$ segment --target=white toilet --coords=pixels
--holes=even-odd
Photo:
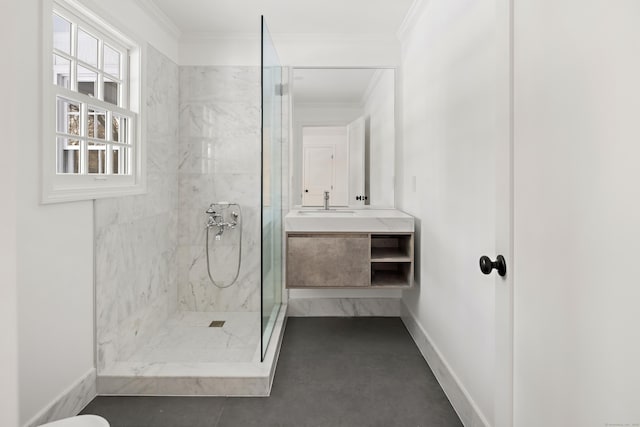
[[[80,415],[75,417],[67,418],[63,419],[49,423],[41,425],[40,427],[110,427],[110,424],[103,418],[99,416],[93,415]]]

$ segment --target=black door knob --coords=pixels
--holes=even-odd
[[[488,256],[482,256],[479,262],[481,271],[486,275],[490,274],[493,269],[496,269],[500,276],[505,276],[507,270],[505,258],[501,255],[497,255],[496,261],[492,261]]]
[[[307,189],[305,189],[305,193],[308,193],[309,190]]]

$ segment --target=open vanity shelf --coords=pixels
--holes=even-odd
[[[371,244],[371,262],[383,263],[390,262],[412,262],[413,234],[370,234]]]
[[[287,232],[287,288],[359,288],[407,288],[413,286],[414,254],[414,232],[361,233],[333,232],[315,232],[309,233]]]
[[[371,286],[376,288],[385,287],[406,287],[411,286],[413,274],[413,233],[408,234],[370,234],[370,245],[371,251],[370,255],[371,269]]]

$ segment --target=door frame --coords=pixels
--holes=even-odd
[[[496,0],[496,71],[495,75],[496,93],[496,172],[495,176],[496,194],[496,256],[501,253],[507,260],[507,275],[502,277],[495,273],[494,298],[495,334],[495,358],[494,427],[512,427],[514,418],[513,397],[514,335],[514,267],[514,196],[514,109],[513,14],[514,0]]]
[[[352,170],[351,166],[353,162],[352,151],[353,148],[351,134],[351,128],[354,123],[361,121],[363,125],[362,129],[363,133],[362,162],[362,185],[361,194],[366,195],[365,191],[367,178],[366,175],[366,161],[365,157],[366,147],[366,131],[365,116],[359,116],[359,117],[350,122],[346,125],[347,131],[347,152],[348,174],[348,183],[347,206],[357,208],[361,208],[365,205],[365,201],[356,201],[354,197],[352,200],[351,188]]]

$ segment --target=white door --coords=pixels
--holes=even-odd
[[[512,345],[511,290],[513,257],[511,247],[511,167],[510,12],[506,6],[497,7],[495,2],[479,1],[470,6],[463,2],[440,0],[429,3],[429,11],[424,10],[403,47],[403,118],[401,160],[397,169],[400,207],[407,212],[419,214],[417,254],[420,260],[418,275],[419,287],[404,292],[403,300],[430,338],[455,379],[443,377],[443,388],[450,393],[465,425],[486,425],[494,427],[513,427],[511,420]],[[482,255],[495,262],[500,254],[506,259],[506,274],[502,276],[494,269],[483,275],[478,264]],[[435,89],[423,97],[426,87]],[[460,384],[449,388],[448,383]]]
[[[518,0],[514,9],[514,113],[514,244],[515,258],[514,319],[514,392],[514,426],[640,426],[640,232],[640,3],[636,0],[601,1],[555,0]]]
[[[365,121],[364,117],[360,117],[352,122],[347,126],[349,151],[349,186],[348,205],[354,207],[363,206],[365,203],[364,196],[365,198]]]
[[[346,126],[304,126],[302,130],[303,154],[302,206],[322,206],[324,202],[323,197],[324,191],[330,191],[330,206],[346,206],[348,201],[348,135]]]
[[[321,206],[324,202],[324,191],[332,192],[334,185],[334,168],[335,146],[331,145],[303,145],[303,206]]]

